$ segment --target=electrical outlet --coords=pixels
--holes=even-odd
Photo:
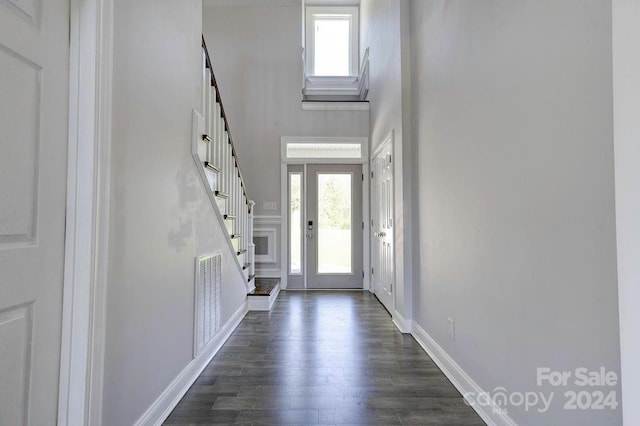
[[[455,340],[455,326],[454,321],[452,318],[448,318],[448,335],[451,340]]]
[[[271,201],[264,201],[262,205],[262,210],[267,211],[273,211],[277,210],[277,202]]]

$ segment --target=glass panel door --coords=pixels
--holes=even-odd
[[[362,165],[308,165],[306,184],[306,223],[305,236],[307,252],[307,288],[363,288],[363,259],[362,188]]]

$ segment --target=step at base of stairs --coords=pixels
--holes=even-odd
[[[280,291],[280,279],[276,278],[255,278],[255,289],[247,295],[248,298],[249,310],[254,311],[269,311],[275,302]]]

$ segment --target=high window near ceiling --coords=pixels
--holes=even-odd
[[[357,76],[359,71],[358,44],[359,23],[358,18],[358,7],[336,6],[329,7],[319,6],[306,6],[305,36],[305,56],[307,76]]]

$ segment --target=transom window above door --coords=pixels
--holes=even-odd
[[[283,162],[292,163],[319,162],[317,163],[362,163],[367,161],[368,155],[368,141],[366,137],[283,137],[281,140],[281,157]]]

